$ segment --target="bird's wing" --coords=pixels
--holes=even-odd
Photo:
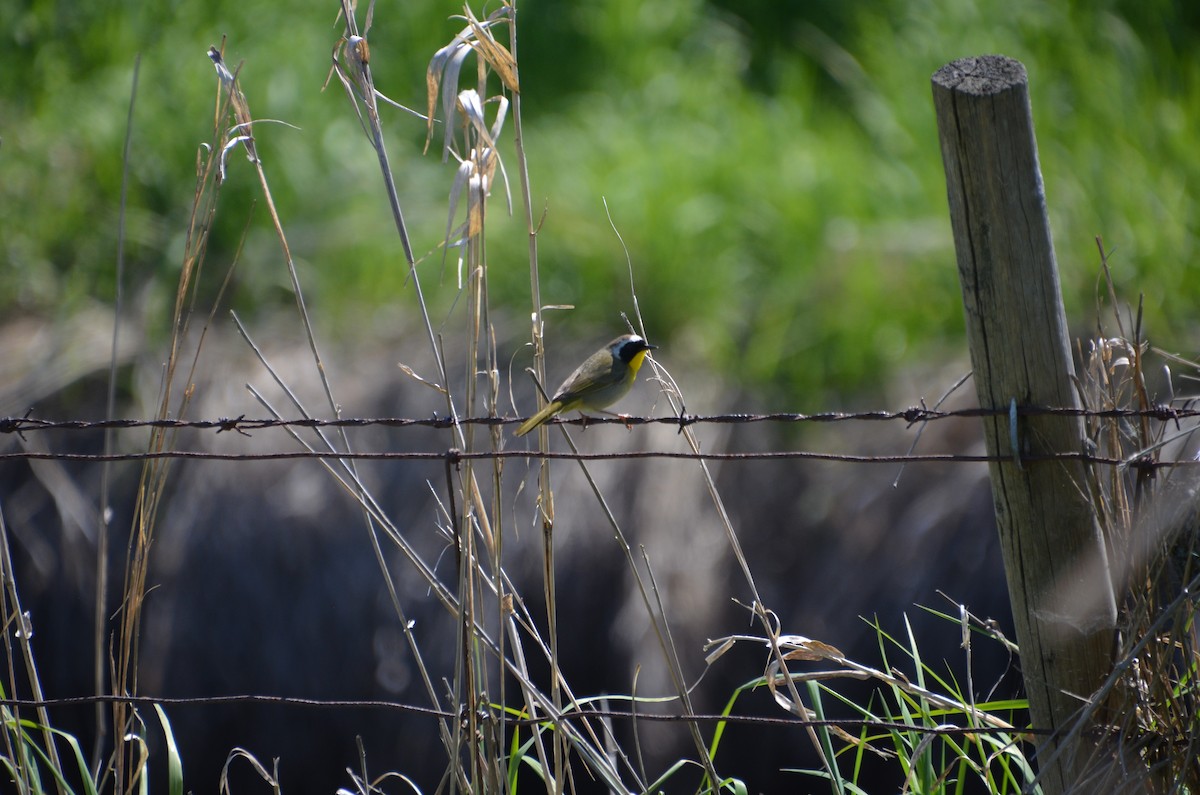
[[[611,368],[602,371],[599,375],[583,376],[582,371],[598,368],[588,368],[589,363],[585,363],[566,381],[555,396],[553,400],[566,404],[598,387],[611,386],[616,380]]]

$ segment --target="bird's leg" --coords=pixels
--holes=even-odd
[[[632,428],[631,420],[633,419],[633,415],[619,412],[615,412],[604,410],[599,410],[600,413],[622,420],[627,430],[631,430]]]

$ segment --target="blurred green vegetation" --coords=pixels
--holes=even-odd
[[[952,352],[965,357],[960,302],[929,81],[935,69],[960,56],[1003,53],[1028,66],[1043,171],[1069,313],[1080,329],[1094,322],[1098,259],[1093,237],[1103,234],[1123,297],[1142,294],[1155,340],[1186,353],[1195,348],[1200,279],[1189,278],[1196,257],[1200,184],[1200,5],[1191,2],[886,0],[878,3],[704,0],[520,1],[519,51],[534,203],[546,212],[540,238],[544,302],[578,307],[550,317],[552,334],[590,342],[616,332],[618,311],[631,311],[625,256],[605,216],[604,198],[630,253],[649,334],[667,350],[739,381],[767,405],[806,411],[884,378],[893,364]],[[340,30],[334,2],[247,3],[224,0],[138,4],[21,2],[0,5],[0,312],[56,316],[113,297],[122,144],[135,54],[141,53],[127,221],[127,290],[165,330],[191,203],[198,146],[210,138],[216,79],[204,51],[227,35],[226,59],[237,66],[255,118],[288,122],[256,126],[261,154],[314,310],[330,334],[369,333],[364,319],[397,324],[416,311],[373,154],[337,82],[320,92]],[[291,306],[284,268],[252,175],[239,154],[233,157],[206,269],[213,294],[251,220],[230,303],[246,314]],[[440,250],[454,165],[421,153],[425,132],[421,121],[388,109],[384,122],[406,216],[438,308],[453,305],[454,263],[442,275]],[[461,27],[457,2],[378,3],[369,37],[377,86],[395,100],[422,110],[429,56]],[[504,190],[495,187],[489,219],[490,290],[512,347],[526,337],[529,279],[523,223],[504,217]],[[509,123],[506,165],[518,195]]]

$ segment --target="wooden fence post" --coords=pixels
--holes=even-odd
[[[1033,129],[1026,72],[1021,63],[996,55],[954,61],[933,74],[933,95],[979,406],[1004,410],[1026,406],[1080,407],[1073,383],[1074,372]],[[990,463],[991,483],[1023,673],[1034,726],[1053,729],[1056,736],[1039,750],[1040,780],[1046,795],[1064,792],[1077,783],[1096,748],[1083,741],[1064,742],[1076,714],[1110,672],[1116,606],[1103,541],[1089,495],[1087,469],[1081,461],[1032,461],[1037,455],[1084,452],[1085,436],[1080,416],[1014,414],[984,418],[987,452],[1004,459]]]

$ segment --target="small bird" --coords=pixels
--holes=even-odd
[[[635,334],[627,334],[614,339],[607,345],[587,358],[558,388],[552,400],[540,411],[520,425],[514,434],[522,436],[558,414],[574,410],[590,409],[600,411],[620,399],[629,391],[648,351],[657,348]]]

